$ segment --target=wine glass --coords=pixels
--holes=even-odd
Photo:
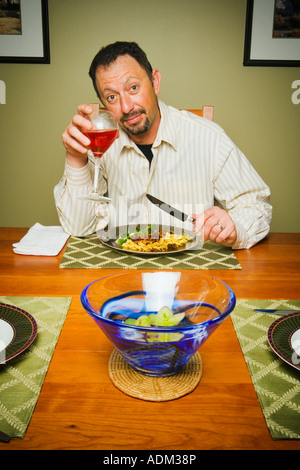
[[[110,112],[105,109],[99,109],[99,105],[95,111],[95,106],[93,104],[94,110],[87,118],[91,120],[93,127],[89,132],[85,130],[81,132],[90,139],[90,144],[88,147],[93,154],[93,161],[95,166],[94,173],[93,192],[89,195],[83,195],[79,197],[81,199],[104,202],[110,201],[112,199],[98,195],[97,188],[99,175],[100,159],[118,136],[118,125],[115,116]]]

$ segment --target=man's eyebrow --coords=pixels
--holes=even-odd
[[[130,76],[125,80],[124,85],[125,85],[129,82],[133,81],[137,81],[139,82],[143,81],[141,79],[135,76]],[[108,86],[103,89],[103,93],[109,92],[113,93],[117,93],[118,92],[114,90]]]
[[[137,76],[130,76],[126,79],[125,84],[130,81],[132,81],[132,80],[141,82],[142,81],[140,77],[139,79]]]
[[[112,93],[116,93],[114,90],[108,87],[107,87],[103,89],[102,92],[103,94],[107,92]]]

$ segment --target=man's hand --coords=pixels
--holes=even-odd
[[[88,130],[92,129],[92,124],[90,120],[85,118],[87,115],[92,113],[93,109],[90,105],[78,105],[78,114],[73,117],[71,122],[62,135],[62,140],[67,152],[66,155],[67,163],[71,166],[75,168],[79,168],[85,166],[88,160],[87,154],[88,148],[86,147],[90,144],[90,140],[82,133],[82,130]]]
[[[228,213],[224,210],[216,206],[214,206],[204,211],[202,214],[193,216],[197,219],[196,220],[194,230],[196,232],[201,232],[204,241],[209,240],[225,246],[232,246],[235,241],[237,237],[236,228],[234,223]]]

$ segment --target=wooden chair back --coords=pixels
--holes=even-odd
[[[212,121],[213,121],[214,117],[214,106],[209,106],[205,105],[202,109],[187,109],[187,111],[191,112],[199,116],[204,117]]]

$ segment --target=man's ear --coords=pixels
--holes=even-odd
[[[153,84],[154,90],[156,94],[157,95],[158,95],[160,91],[161,78],[161,74],[158,69],[154,69],[152,73]]]

